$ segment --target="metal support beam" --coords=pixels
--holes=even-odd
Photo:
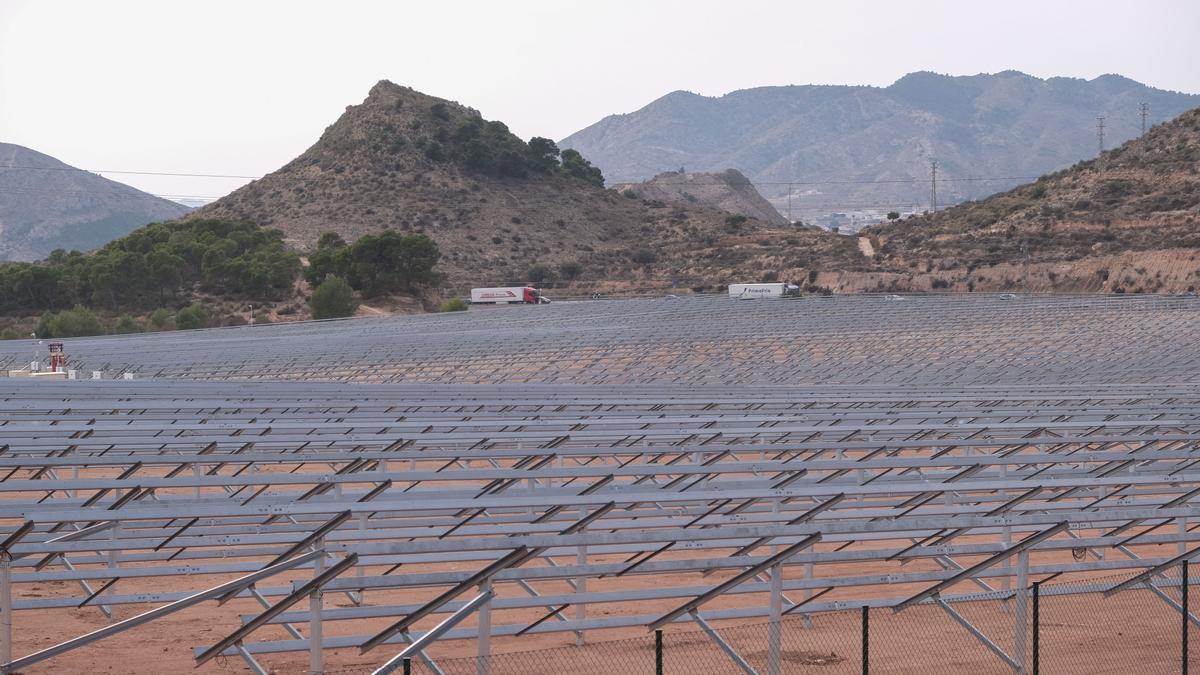
[[[323,627],[322,623],[323,591],[318,585],[309,596],[309,629],[310,675],[321,675],[323,671]],[[320,555],[314,562],[313,569],[313,579],[319,579],[324,572],[324,555]],[[321,550],[321,538],[312,543],[316,549]]]
[[[1145,581],[1153,577],[1161,574],[1166,570],[1186,560],[1190,561],[1190,559],[1200,553],[1200,545],[1172,558],[1141,573],[1125,581],[1111,587],[1104,591],[1104,596],[1108,597],[1116,593],[1136,585],[1140,585]]]
[[[755,576],[778,563],[782,563],[800,551],[813,545],[821,540],[821,533],[815,533],[769,557],[765,560],[707,591],[699,596],[648,624],[649,630],[655,630],[672,621],[676,618],[685,613],[691,612],[713,598]]]
[[[1027,548],[1019,552],[1017,558],[1017,576],[1014,609],[1014,640],[1013,659],[1018,663],[1017,670],[1018,675],[1025,675],[1027,662],[1028,596],[1028,582],[1029,552]]]
[[[12,564],[12,558],[8,551],[0,548],[0,664],[9,664],[12,660],[12,633],[13,617],[11,568]],[[3,672],[8,673],[8,669],[4,668]]]
[[[479,618],[477,630],[477,675],[488,675],[490,668],[490,662],[491,614],[491,599],[494,595],[491,578],[484,580],[479,587],[481,596],[486,594],[487,598],[479,607]]]
[[[259,664],[245,647],[242,643],[238,643],[234,646],[239,655],[251,670],[257,675],[270,675],[270,673]]]
[[[912,605],[939,594],[943,590],[973,576],[978,573],[1027,549],[1069,528],[1069,524],[1066,520],[1032,535],[998,553],[927,589],[899,603],[892,608],[896,612],[901,611]]]
[[[424,649],[434,642],[442,635],[458,624],[478,608],[491,600],[495,592],[489,589],[483,592],[468,602],[429,631],[410,643],[405,649],[374,671],[371,675],[386,675],[392,672],[403,663],[406,658],[423,653]]]
[[[268,609],[195,657],[196,665],[202,665],[231,646],[239,642],[245,637],[291,606],[356,564],[358,560],[357,554],[351,554],[276,603]],[[324,556],[324,551],[318,551],[319,556]]]
[[[737,653],[737,651],[722,638],[713,627],[709,624],[694,610],[690,610],[689,613],[692,618],[704,631],[739,667],[747,675],[757,675],[757,673],[747,661]]]
[[[274,565],[165,605],[107,626],[87,634],[3,664],[5,672],[14,672],[74,649],[94,642],[212,598],[216,598],[230,591],[237,592],[258,581],[284,571],[303,565],[316,558],[317,553],[309,553]]]
[[[783,587],[783,566],[780,562],[770,568],[770,610],[768,644],[768,675],[780,675],[781,669],[782,619]]]
[[[1021,668],[1017,661],[1006,653],[968,620],[960,614],[949,604],[939,597],[934,599],[937,605],[945,611],[958,623],[969,632],[986,647],[995,654],[1016,672],[1020,672]]]
[[[531,553],[527,547],[521,546],[472,575],[467,579],[451,588],[409,615],[368,639],[360,647],[360,653],[366,653],[398,632],[403,631],[425,616],[431,614],[444,604],[472,587],[493,576],[498,572],[525,561]]]

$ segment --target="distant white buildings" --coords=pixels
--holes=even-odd
[[[866,227],[887,221],[887,214],[892,211],[899,213],[901,220],[925,212],[915,207],[905,210],[897,209],[879,210],[871,209],[841,212],[832,212],[815,223],[826,229],[842,234],[854,234]]]

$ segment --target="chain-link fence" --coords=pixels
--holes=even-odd
[[[750,624],[678,625],[646,636],[544,650],[496,654],[485,658],[438,658],[431,662],[418,658],[396,664],[395,673],[463,675],[621,675],[628,673],[675,675],[810,673],[814,675],[932,673],[1113,673],[1187,673],[1189,664],[1200,664],[1200,621],[1193,612],[1200,607],[1200,580],[1188,572],[1186,561],[1154,575],[1125,575],[1054,584],[1040,582],[1026,589],[1023,600],[1015,590],[995,589],[949,603],[935,599],[898,612],[886,607],[803,614],[796,608],[779,622]],[[371,672],[361,669],[326,672]]]

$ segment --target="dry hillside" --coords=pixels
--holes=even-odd
[[[282,229],[296,248],[310,248],[322,231],[336,230],[349,239],[385,228],[427,233],[445,253],[441,266],[453,290],[479,284],[528,281],[534,265],[562,277],[573,277],[569,263],[580,263],[576,285],[603,291],[717,286],[724,283],[772,277],[846,292],[911,290],[1177,292],[1200,284],[1200,237],[1197,222],[1200,111],[1190,112],[1090,162],[1085,162],[999,195],[924,217],[870,229],[864,239],[738,217],[685,200],[681,204],[603,188],[598,174],[580,156],[564,151],[560,160],[545,139],[522,140],[467,107],[381,81],[361,105],[353,106],[306,152],[286,166],[200,211],[202,215],[231,216]]]
[[[201,216],[230,216],[283,230],[291,243],[303,251],[312,247],[321,233],[333,229],[349,239],[386,228],[429,234],[444,252],[441,268],[451,286],[526,281],[528,268],[538,263],[556,271],[565,263],[579,262],[582,282],[619,281],[627,283],[673,278],[688,286],[761,276],[764,253],[799,264],[815,259],[853,265],[861,261],[854,243],[827,233],[748,219],[742,222],[714,209],[644,200],[605,189],[575,160],[569,169],[566,151],[561,164],[539,168],[546,156],[511,134],[501,122],[485,121],[475,110],[384,81],[374,86],[363,104],[350,107],[306,152],[277,171],[198,211]]]
[[[1200,108],[1153,128],[1145,135],[1090,160],[981,201],[962,204],[938,213],[866,230],[877,252],[877,263],[888,269],[942,270],[941,278],[958,286],[974,280],[976,286],[1017,288],[1027,251],[1032,285],[1041,289],[1146,292],[1187,290],[1200,284],[1198,252],[1200,248]]]

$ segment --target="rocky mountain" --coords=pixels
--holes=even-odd
[[[559,142],[562,147],[578,149],[616,182],[637,182],[667,170],[716,171],[732,166],[743,172],[778,209],[786,213],[790,196],[792,219],[811,219],[831,213],[865,209],[922,211],[930,204],[930,159],[938,159],[939,201],[942,205],[982,197],[1097,155],[1097,115],[1105,116],[1105,147],[1113,147],[1140,134],[1139,103],[1149,103],[1149,122],[1166,120],[1200,104],[1200,96],[1155,89],[1114,74],[1087,80],[1059,77],[1042,79],[1011,70],[1002,73],[954,77],[925,72],[909,74],[887,87],[806,85],[747,89],[712,98],[677,90],[632,113],[609,116]]]
[[[746,177],[734,168],[715,173],[690,173],[679,171],[665,172],[640,183],[617,184],[612,188],[623,194],[630,193],[642,199],[653,200],[678,204],[704,206],[778,225],[787,225],[788,221],[760,194]]]
[[[562,152],[548,139],[519,140],[502,122],[485,120],[473,109],[384,81],[373,87],[363,104],[351,106],[308,150],[282,168],[195,212],[199,216],[233,217],[282,230],[293,247],[310,251],[323,231],[336,231],[348,240],[386,228],[425,233],[435,240],[444,255],[438,265],[453,289],[485,284],[579,278],[590,283],[641,284],[649,278],[696,285],[763,274],[756,261],[763,251],[795,247],[795,255],[851,259],[857,256],[853,242],[825,233],[753,219],[737,219],[724,212],[694,204],[669,204],[603,188],[603,176],[576,152]]]
[[[33,260],[43,258],[56,249],[87,251],[98,247],[147,223],[179,217],[189,211],[188,207],[151,195],[92,173],[72,167],[52,157],[15,144],[0,143],[0,260]]]

